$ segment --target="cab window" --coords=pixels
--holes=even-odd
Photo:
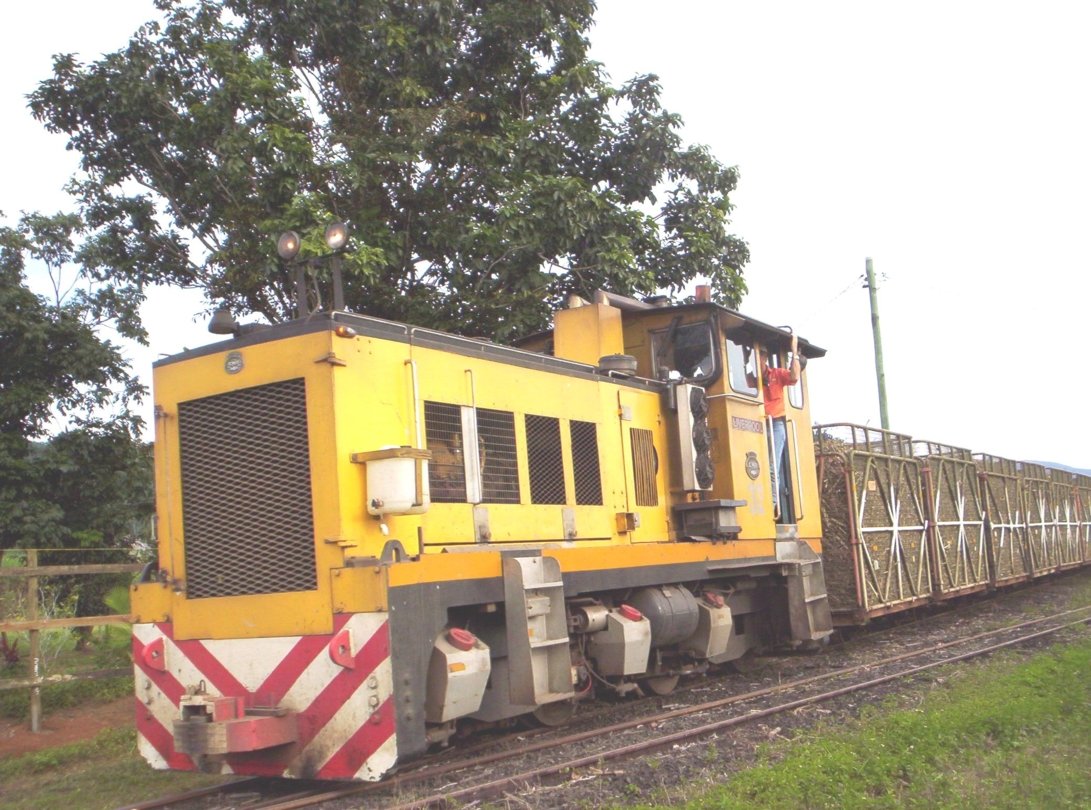
[[[758,393],[757,384],[757,357],[751,345],[745,343],[737,342],[728,336],[726,343],[727,364],[731,389],[738,393],[756,397]]]
[[[801,379],[787,388],[787,394],[788,400],[791,406],[796,409],[801,409],[803,406],[802,372],[800,378]]]
[[[687,324],[652,333],[652,350],[654,370],[657,377],[665,378],[675,371],[681,377],[696,381],[710,380],[715,377],[716,367],[715,352],[711,329],[708,323]]]

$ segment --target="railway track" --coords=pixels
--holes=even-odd
[[[918,674],[931,669],[983,655],[1049,635],[1065,628],[1091,623],[1091,613],[1082,618],[920,665],[903,668],[896,671],[797,699],[717,720],[631,744],[617,746],[469,787],[432,795],[394,806],[394,810],[463,805],[503,795],[507,791],[611,760],[630,757],[688,742],[736,726],[757,721]],[[863,665],[758,691],[644,719],[641,725],[660,725],[676,716],[694,714],[752,700],[821,681],[875,669],[935,651],[939,648],[965,643],[961,640],[868,665]],[[616,728],[602,729],[596,736],[608,735],[632,726],[619,724]],[[566,746],[575,740],[563,739],[557,743]]]
[[[225,806],[223,799],[211,805],[202,799],[216,795],[234,794],[227,806],[258,810],[287,810],[324,805],[335,807],[394,807],[398,809],[462,806],[562,780],[574,772],[676,746],[686,745],[737,726],[754,723],[920,674],[933,669],[1038,640],[1064,629],[1091,623],[1091,605],[942,642],[742,693],[656,712],[574,733],[558,735],[557,729],[490,740],[458,751],[457,758],[442,762],[433,757],[414,764],[381,783],[311,786],[285,794],[285,782],[276,782],[280,796],[260,798],[265,780],[239,780],[228,787],[186,794],[133,806],[132,810]],[[542,763],[529,767],[520,764],[529,756]],[[497,777],[492,771],[506,766],[509,772]]]

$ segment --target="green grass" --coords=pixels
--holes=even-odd
[[[867,712],[849,728],[821,728],[762,752],[760,765],[734,776],[726,784],[691,798],[684,806],[697,809],[816,808],[1087,808],[1091,804],[1091,640],[1051,649],[1028,661],[1007,655],[973,669],[952,671],[941,686],[933,689],[915,706],[885,704]]]
[[[53,651],[47,660],[43,674],[77,674],[93,670],[131,669],[131,636],[126,628],[98,628],[89,647],[81,652],[74,649],[75,637],[68,631],[55,631],[43,633],[43,645]],[[48,713],[54,710],[112,700],[133,693],[133,682],[131,674],[117,677],[47,684],[41,690],[43,710]],[[0,690],[0,718],[23,719],[29,718],[29,689]],[[21,638],[18,649],[22,658],[18,664],[0,668],[0,684],[7,679],[21,679],[30,677],[32,671],[28,644],[23,633]]]
[[[114,808],[160,796],[224,782],[226,777],[197,774],[152,771],[136,751],[135,731],[129,728],[104,731],[91,740],[0,761],[0,801],[6,810],[93,810]]]
[[[1075,608],[1086,605],[1091,604],[1091,577],[1084,582],[1080,588],[1075,591],[1069,602],[1069,608]],[[1082,574],[1074,574],[1071,576],[1082,576]]]
[[[59,710],[103,703],[133,695],[134,689],[132,675],[116,677],[58,683],[42,686],[41,697],[43,713],[47,715]],[[11,719],[22,720],[29,718],[30,689],[16,689],[0,692],[0,716]]]

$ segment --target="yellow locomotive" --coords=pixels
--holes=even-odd
[[[461,722],[501,722],[527,715],[558,723],[595,690],[669,692],[680,677],[738,657],[753,647],[820,644],[833,629],[821,561],[821,515],[805,373],[787,395],[787,459],[782,482],[774,482],[757,352],[787,364],[788,333],[708,302],[660,306],[604,293],[556,313],[553,329],[514,348],[343,312],[321,313],[161,360],[154,370],[159,561],[133,588],[138,733],[142,752],[155,767],[317,778],[379,779],[399,762],[447,739]],[[800,339],[802,360],[823,356],[823,350]]]

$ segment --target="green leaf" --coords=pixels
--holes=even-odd
[[[346,301],[355,311],[501,339],[544,328],[552,311],[570,291],[590,295],[598,286],[634,294],[680,289],[697,277],[712,279],[719,301],[738,304],[747,246],[727,230],[737,173],[702,148],[682,144],[680,117],[662,108],[659,80],[646,73],[614,87],[587,53],[595,5],[592,0],[375,2],[346,5],[332,0],[271,3],[260,0],[162,0],[162,18],[136,31],[125,48],[86,65],[62,55],[31,97],[32,113],[52,132],[64,133],[83,161],[72,186],[90,231],[84,253],[90,267],[122,288],[153,282],[201,287],[216,302],[275,321],[293,316],[292,273],[275,257],[275,239],[287,228],[304,235],[304,258],[320,254],[322,229],[335,217],[351,222],[353,255],[346,263]]]

